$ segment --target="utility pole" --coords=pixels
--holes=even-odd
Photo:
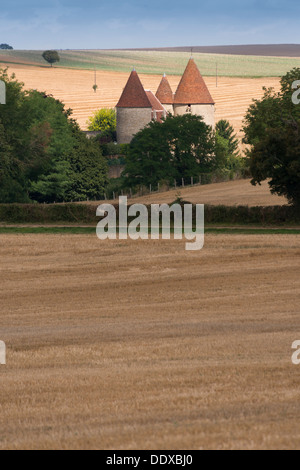
[[[96,92],[98,87],[97,82],[96,66],[95,64],[94,69],[94,83],[93,87],[95,94]]]

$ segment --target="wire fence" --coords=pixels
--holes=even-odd
[[[143,185],[139,185],[133,188],[122,189],[106,191],[101,199],[108,200],[115,200],[122,196],[127,196],[129,199],[157,193],[178,190],[195,186],[208,185],[208,184],[224,182],[244,178],[240,172],[230,172],[226,174],[208,173],[202,173],[194,177],[185,177],[171,181],[161,181],[156,184],[147,186]]]

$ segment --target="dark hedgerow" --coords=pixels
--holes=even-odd
[[[96,224],[100,220],[96,216],[96,210],[97,206],[94,204],[71,204],[0,204],[0,223],[21,224],[27,223],[40,224],[63,223],[86,224]],[[276,225],[295,224],[300,223],[300,215],[299,210],[295,207],[287,205],[283,206],[252,207],[244,206],[219,206],[205,205],[205,224],[238,224],[245,225],[256,224],[261,226],[270,225]],[[118,205],[115,205],[118,213]],[[150,205],[148,209],[150,215]]]

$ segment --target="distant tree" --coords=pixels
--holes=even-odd
[[[13,47],[7,44],[0,44],[0,49],[5,50],[13,50]]]
[[[48,50],[44,52],[43,52],[42,56],[44,59],[46,61],[51,64],[51,67],[53,67],[53,64],[60,61],[60,57],[57,51],[53,50]]]
[[[87,122],[89,131],[102,131],[102,132],[106,131],[115,132],[116,130],[116,113],[114,109],[104,108],[97,111],[89,118]]]

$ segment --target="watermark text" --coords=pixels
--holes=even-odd
[[[119,198],[119,206],[118,221],[116,208],[110,204],[102,204],[97,209],[96,215],[102,218],[98,224],[96,232],[99,239],[104,240],[108,239],[115,240],[117,239],[124,240],[129,238],[133,240],[141,239],[146,240],[150,238],[157,241],[160,237],[164,240],[170,240],[172,231],[175,240],[181,240],[184,234],[184,238],[190,241],[186,243],[185,248],[188,251],[192,251],[201,250],[204,245],[204,205],[200,204],[196,205],[194,214],[192,204],[184,204],[183,207],[179,204],[174,204],[170,206],[167,204],[151,204],[150,214],[148,211],[148,207],[142,204],[134,204],[127,208],[127,196],[123,196]],[[117,227],[118,229],[118,237],[117,236]]]
[[[300,340],[297,340],[293,342],[292,347],[293,350],[297,350],[293,353],[292,358],[292,363],[295,365],[300,365]]]
[[[300,80],[297,80],[293,82],[292,87],[293,90],[297,90],[293,93],[292,97],[292,100],[293,104],[298,105],[300,104]]]
[[[6,363],[6,346],[4,342],[2,341],[0,341],[0,365],[5,365]]]
[[[5,105],[6,103],[6,86],[5,82],[0,80],[0,105]]]

